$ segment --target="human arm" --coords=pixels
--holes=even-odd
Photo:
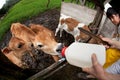
[[[113,40],[109,38],[102,37],[101,39],[104,41],[109,42],[107,43],[111,45],[112,46],[107,46],[108,49],[110,47],[120,49],[120,42],[115,40]]]
[[[103,65],[100,65],[97,59],[95,54],[93,54],[92,57],[92,62],[93,66],[89,68],[83,68],[83,72],[84,71],[95,77],[99,80],[120,80],[120,75],[118,74],[119,75],[115,74],[111,74],[106,72],[105,71],[102,66]]]

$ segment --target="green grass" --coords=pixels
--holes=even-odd
[[[0,41],[1,41],[6,32],[10,29],[11,24],[15,22],[20,22],[24,20],[30,19],[32,17],[45,11],[51,9],[56,8],[60,8],[61,4],[61,0],[50,0],[50,3],[48,7],[47,6],[48,0],[21,0],[20,2],[15,5],[10,9],[6,15],[0,22]]]
[[[85,7],[86,6],[93,9],[95,8],[95,3],[94,2],[86,1]]]
[[[21,0],[20,2],[16,4],[9,10],[4,18],[4,20],[3,18],[0,22],[0,41],[1,41],[6,32],[10,29],[11,24],[15,22],[20,22],[24,20],[30,19],[31,17],[36,16],[36,15],[46,11],[47,10],[55,8],[60,8],[61,4],[61,1],[63,0],[50,0],[50,3],[48,7],[47,6],[48,0]],[[92,2],[86,2],[86,6],[89,7],[94,7],[94,3]],[[69,2],[72,0],[65,0],[65,2]],[[72,3],[76,3],[75,1]]]

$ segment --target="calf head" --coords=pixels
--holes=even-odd
[[[13,23],[11,26],[11,30],[12,36],[17,37],[20,39],[24,40],[29,50],[30,55],[32,56],[36,55],[32,52],[30,51],[33,50],[31,51],[35,50],[32,42],[34,41],[35,37],[35,33],[28,27],[22,24],[18,23]]]
[[[8,57],[9,60],[18,66],[24,68],[28,67],[27,64],[26,65],[24,61],[23,63],[22,59],[23,55],[27,53],[29,49],[26,44],[25,41],[16,37],[11,37],[11,38],[7,47],[3,48],[2,51],[5,55],[7,57]]]
[[[15,37],[11,37],[10,41],[9,42],[9,46],[8,44],[9,49],[16,52],[15,55],[19,57],[20,55],[20,57],[26,52],[32,49],[30,47],[29,48],[25,41],[19,38]]]
[[[36,49],[41,50],[48,54],[53,55],[53,56],[58,55],[59,51],[62,49],[63,45],[61,43],[57,43],[55,39],[55,37],[52,31],[48,29],[41,25],[31,24],[30,27],[32,30],[33,31],[36,33],[34,44],[35,48],[38,48]]]
[[[12,36],[14,36],[24,40],[26,43],[27,41],[27,45],[28,43],[31,47],[33,40],[34,42],[35,33],[28,27],[22,24],[18,23],[13,23],[11,26],[11,30]]]

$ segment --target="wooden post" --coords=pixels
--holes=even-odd
[[[97,12],[93,22],[92,23],[89,27],[92,31],[93,28],[93,32],[95,35],[98,31],[99,26],[102,19],[103,13],[103,11],[99,8],[101,7],[97,7]],[[95,29],[95,30],[94,31],[94,29]]]

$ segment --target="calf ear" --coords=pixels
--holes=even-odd
[[[29,27],[32,28],[32,26],[35,26],[35,24],[31,24],[33,23],[29,24]]]
[[[4,54],[7,54],[11,52],[11,50],[7,47],[6,47],[1,50]]]
[[[30,23],[29,26],[32,26],[36,24]]]

